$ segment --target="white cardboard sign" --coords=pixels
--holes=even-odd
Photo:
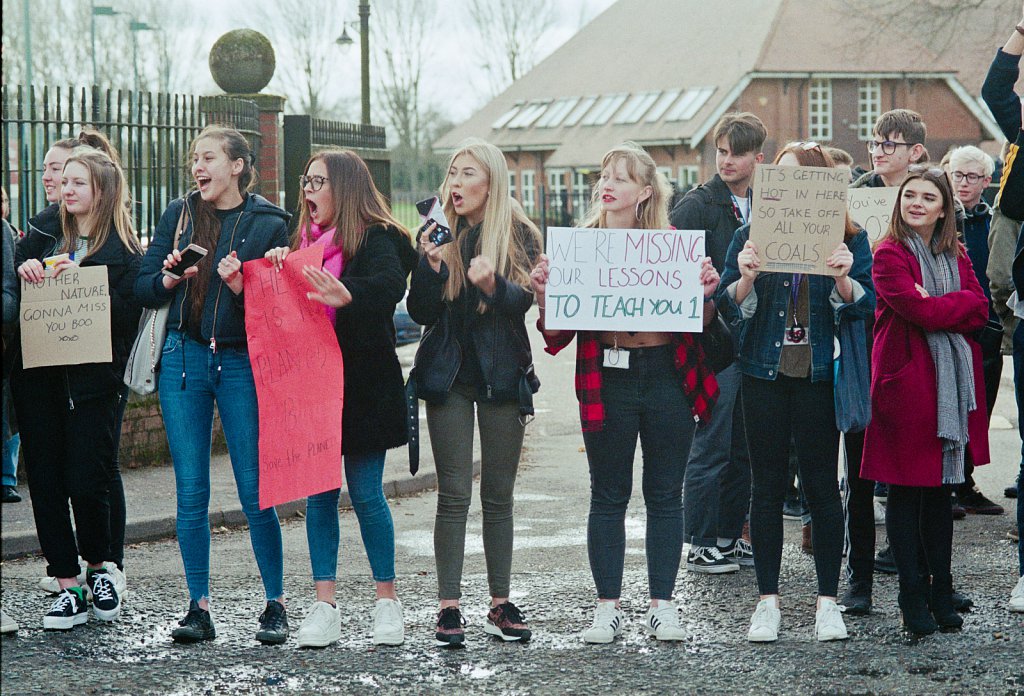
[[[866,188],[849,189],[847,200],[850,217],[867,232],[869,240],[874,245],[888,229],[900,187],[885,187],[871,188]]]

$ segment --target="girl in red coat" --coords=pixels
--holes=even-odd
[[[952,188],[946,173],[938,168],[913,167],[901,187],[890,227],[875,249],[873,272],[877,301],[871,389],[872,420],[866,431],[862,476],[891,485],[885,522],[899,575],[899,604],[906,628],[915,633],[931,633],[940,628],[958,628],[963,621],[953,609],[951,572],[952,518],[948,487],[963,482],[966,455],[977,465],[989,462],[984,389],[979,348],[971,335],[986,325],[988,306],[963,245],[957,239]]]

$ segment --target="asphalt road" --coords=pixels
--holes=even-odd
[[[343,512],[338,596],[343,615],[343,639],[324,650],[297,650],[293,636],[285,646],[263,647],[253,639],[262,593],[245,530],[222,530],[214,534],[212,591],[217,640],[197,646],[172,645],[168,632],[186,609],[187,597],[178,549],[173,540],[136,545],[127,554],[129,592],[120,621],[109,625],[94,621],[67,634],[43,632],[38,626],[50,601],[34,588],[44,565],[38,557],[3,563],[3,607],[23,624],[19,635],[2,641],[2,694],[16,694],[481,693],[495,694],[686,693],[979,693],[1024,694],[1024,615],[1006,611],[1008,592],[1016,580],[1015,549],[1004,537],[1013,517],[971,517],[955,525],[954,573],[958,584],[976,603],[960,632],[912,639],[899,630],[895,576],[877,576],[873,616],[846,619],[852,637],[846,642],[819,644],[813,640],[814,573],[812,559],[799,551],[799,523],[787,522],[782,581],[783,621],[779,643],[753,645],[744,639],[757,594],[752,568],[718,578],[680,571],[676,595],[690,638],[681,644],[658,644],[641,630],[648,595],[644,559],[644,517],[637,459],[635,497],[627,522],[628,543],[623,601],[628,620],[623,639],[608,646],[584,646],[579,635],[589,623],[595,596],[586,556],[585,535],[589,482],[572,385],[572,349],[555,358],[539,355],[537,361],[544,387],[538,397],[539,418],[530,426],[517,489],[513,600],[524,609],[535,636],[529,644],[503,643],[483,634],[487,600],[478,503],[470,513],[463,605],[469,622],[466,649],[451,651],[432,646],[436,604],[432,533],[435,493],[392,501],[397,540],[398,590],[405,606],[406,644],[395,648],[373,648],[368,637],[373,591],[353,512]],[[284,523],[286,588],[293,631],[313,598],[303,520],[294,517]],[[1015,429],[992,430],[996,463],[978,470],[979,481],[990,497],[1010,506],[1000,493],[1013,477],[1020,446]],[[1008,370],[997,412],[1015,424]]]

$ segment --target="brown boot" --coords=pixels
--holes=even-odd
[[[802,531],[801,550],[805,553],[811,555],[814,553],[812,541],[812,530],[811,523],[807,523],[802,526]]]

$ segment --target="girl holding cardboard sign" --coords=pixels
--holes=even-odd
[[[12,376],[12,388],[20,423],[27,473],[40,544],[48,563],[47,573],[57,579],[60,593],[42,622],[45,629],[68,630],[87,621],[86,588],[79,585],[79,553],[88,564],[86,583],[93,596],[93,614],[105,622],[115,619],[120,613],[120,601],[113,577],[103,563],[112,557],[112,498],[117,467],[117,451],[125,391],[122,379],[141,313],[132,289],[142,252],[129,215],[127,183],[119,165],[103,152],[79,147],[66,159],[61,176],[60,241],[54,250],[51,236],[35,228],[18,245],[18,256],[24,259],[17,272],[25,282],[41,283],[47,275],[42,260],[54,252],[66,256],[52,267],[54,279],[78,266],[104,266],[108,274],[112,361],[25,369],[18,363]],[[107,305],[107,296],[85,302],[94,307]],[[69,498],[76,518],[73,532],[67,504]]]
[[[751,532],[760,597],[747,637],[754,642],[777,641],[780,622],[779,583],[783,539],[782,508],[789,482],[788,465],[790,442],[795,441],[802,484],[813,519],[813,549],[818,581],[818,597],[814,636],[821,641],[845,639],[848,635],[836,600],[842,555],[844,521],[837,481],[839,432],[836,426],[833,380],[834,346],[838,316],[865,317],[875,307],[870,274],[871,255],[866,234],[846,217],[844,240],[827,259],[827,265],[838,270],[837,276],[761,273],[757,247],[748,240],[749,224],[738,229],[728,252],[719,303],[729,320],[742,323],[739,359],[748,441],[759,446],[751,448],[752,491]],[[774,164],[820,167],[834,167],[832,159],[816,143],[790,143],[779,152]]]
[[[583,433],[591,477],[591,502],[588,520],[588,553],[599,599],[591,627],[582,634],[586,643],[610,643],[621,634],[624,619],[620,602],[625,553],[625,515],[631,494],[633,463],[638,438],[644,453],[643,491],[647,512],[647,557],[651,604],[645,620],[645,629],[659,640],[677,641],[686,639],[672,597],[683,546],[682,490],[686,463],[697,420],[708,416],[718,395],[718,385],[696,333],[546,330],[545,325],[545,300],[549,269],[544,255],[530,276],[541,309],[537,327],[543,332],[548,352],[554,355],[577,338],[577,384]],[[584,228],[671,230],[667,214],[669,187],[648,153],[635,144],[626,143],[606,153]],[[703,320],[705,327],[717,318],[712,298],[720,278],[708,258],[702,259],[700,277],[705,302]]]
[[[407,443],[405,392],[401,367],[396,352],[394,310],[406,291],[406,278],[419,260],[407,232],[392,216],[363,159],[349,150],[325,150],[310,157],[301,180],[304,198],[293,248],[324,245],[323,269],[306,267],[303,271],[311,286],[310,298],[322,303],[334,326],[344,363],[344,397],[342,443],[345,478],[375,583],[377,600],[373,612],[372,643],[398,646],[404,639],[403,610],[395,590],[395,552],[393,519],[382,486],[386,451]],[[325,647],[341,638],[341,616],[335,597],[339,542],[338,489],[308,497],[306,527],[316,598],[297,632],[298,647]],[[265,256],[280,268],[290,247],[269,249]]]
[[[190,598],[188,613],[171,632],[173,641],[187,643],[214,639],[215,629],[209,609],[210,587],[210,458],[214,403],[218,411],[229,452],[240,502],[249,524],[250,538],[262,579],[266,603],[255,638],[263,643],[278,644],[287,639],[288,625],[284,603],[282,536],[276,510],[259,507],[258,414],[255,384],[247,348],[241,263],[262,257],[269,248],[287,245],[287,212],[249,191],[255,176],[253,150],[241,132],[224,126],[207,126],[191,143],[192,173],[197,189],[168,205],[159,222],[136,281],[135,289],[143,305],[154,308],[170,303],[158,385],[162,413],[175,472],[177,507],[177,532]],[[192,242],[208,251],[203,260],[172,277],[162,272],[181,263],[183,249]]]

